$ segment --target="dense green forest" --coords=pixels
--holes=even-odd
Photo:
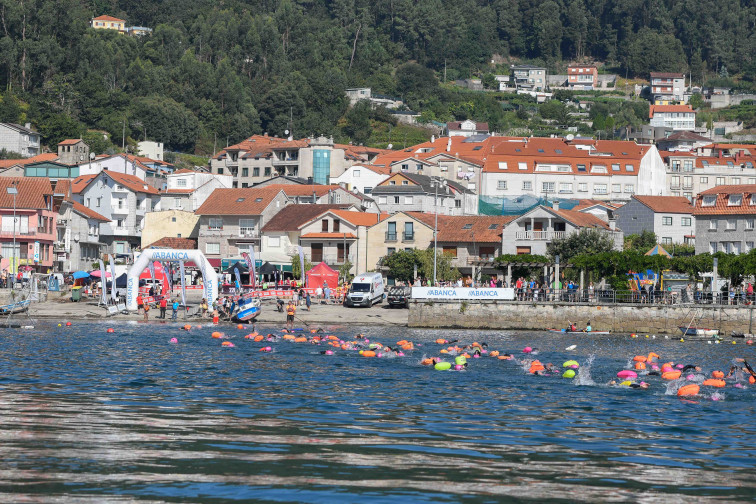
[[[350,111],[343,91],[350,86],[371,86],[377,92],[399,96],[430,119],[473,118],[512,128],[502,102],[493,96],[476,97],[440,82],[500,71],[513,61],[540,62],[555,71],[571,60],[602,60],[623,75],[645,77],[648,71],[685,71],[700,83],[710,78],[733,79],[750,88],[756,72],[756,4],[749,0],[129,0],[0,0],[0,121],[31,121],[42,133],[50,146],[64,136],[85,135],[99,151],[110,146],[94,130],[107,131],[118,145],[123,131],[131,139],[162,139],[171,149],[206,153],[259,131],[282,136],[287,128],[296,136],[331,133],[341,140],[370,143],[376,124],[393,128],[392,118],[369,110]],[[102,13],[124,18],[127,24],[152,27],[153,35],[137,38],[87,27],[91,18]]]

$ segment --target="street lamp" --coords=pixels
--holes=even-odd
[[[438,189],[441,187],[446,189],[448,185],[446,179],[436,178],[431,180],[431,186],[434,187],[434,210],[435,214],[434,235],[434,252],[433,275],[433,287],[436,283],[437,269],[437,236],[438,220],[437,203]]]
[[[15,252],[16,244],[16,196],[18,193],[17,186],[16,188],[17,181],[14,181],[11,186],[6,189],[8,194],[13,195],[13,206],[14,210],[13,217],[13,244],[11,264],[11,273],[13,273],[13,265],[16,261],[16,250]],[[11,280],[10,284],[12,289],[14,280],[11,276]]]

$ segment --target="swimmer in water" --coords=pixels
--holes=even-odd
[[[701,372],[702,368],[700,366],[694,365],[686,365],[681,369],[681,373],[684,373],[690,370],[693,370],[697,372]]]

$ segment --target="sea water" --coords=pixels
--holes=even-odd
[[[652,385],[647,391],[607,385],[634,355],[656,351],[662,360],[701,365],[707,374],[716,369],[727,371],[735,357],[756,360],[754,347],[657,339],[523,332],[416,330],[391,327],[329,327],[325,333],[351,340],[358,332],[387,345],[406,338],[417,346],[401,358],[364,358],[352,351],[335,350],[335,356],[319,353],[330,346],[287,342],[257,343],[242,337],[250,331],[230,327],[181,330],[181,324],[110,323],[74,322],[72,326],[42,325],[33,330],[5,330],[0,341],[0,502],[217,502],[240,501],[324,503],[337,502],[496,502],[515,500],[583,501],[587,502],[659,500],[698,502],[705,500],[751,500],[756,494],[756,406],[756,386],[707,390],[699,397],[682,399],[667,393],[668,384],[657,377],[641,377]],[[459,339],[461,344],[486,341],[490,350],[514,353],[513,362],[488,357],[468,359],[467,370],[439,372],[419,364],[423,355],[439,356],[436,338]],[[558,365],[571,358],[585,365],[575,380],[529,375],[521,366],[527,357]],[[226,348],[210,334],[219,329],[236,347]],[[258,332],[281,334],[277,327],[258,327]],[[524,346],[538,348],[536,357],[521,353]],[[270,354],[258,349],[272,345]]]

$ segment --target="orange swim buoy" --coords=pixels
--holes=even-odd
[[[265,338],[261,335],[258,335],[254,337],[254,341],[256,342],[259,342],[263,340]]]
[[[637,355],[632,359],[636,362],[639,362],[644,363],[648,360],[646,356],[641,355]]]
[[[491,351],[490,354],[491,357],[495,357],[499,356],[499,351],[495,350],[493,351]]]
[[[338,341],[339,339],[339,338],[333,335],[330,335],[326,337],[330,340],[333,340]]]
[[[362,352],[362,356],[365,357],[375,357],[376,355],[375,351],[367,350]]]
[[[644,370],[646,369],[646,365],[644,362],[638,361],[637,361],[634,366],[636,370]]]
[[[296,339],[296,337],[288,334],[283,336],[283,339],[287,341],[292,341]]]
[[[448,354],[449,352],[449,351],[445,349],[441,349],[439,352],[444,354]]]
[[[531,363],[531,365],[529,371],[529,373],[533,374],[536,372],[545,370],[545,368],[541,362],[537,360],[536,360]]]
[[[446,344],[447,342],[447,340],[443,339],[437,339],[435,342],[438,344]]]
[[[712,372],[712,377],[715,378],[720,378],[718,379],[724,378],[724,373],[721,371],[716,370]]]
[[[187,324],[185,325],[184,325],[183,329],[187,331],[191,329],[191,325]]]
[[[216,331],[212,333],[212,338],[216,338],[217,339],[222,338],[222,333]]]
[[[403,345],[400,347],[404,350],[413,350],[414,348],[414,347],[412,343],[408,343]]]
[[[241,330],[242,329],[245,327],[241,324],[238,324],[237,327],[237,329]]]
[[[681,374],[681,371],[677,370],[675,371],[670,371],[662,373],[662,379],[667,380],[674,380],[680,378]]]
[[[402,346],[408,344],[407,340],[400,340],[399,342],[398,340],[396,344],[399,346]]]
[[[222,341],[222,346],[225,347],[232,347],[235,345],[232,342],[228,341],[224,341],[223,343]]]
[[[704,386],[710,386],[718,388],[722,388],[726,386],[726,382],[722,379],[712,378],[708,379],[706,379],[703,383]]]
[[[427,358],[422,360],[421,361],[421,365],[431,365],[433,364],[433,360],[431,358]]]
[[[681,387],[678,389],[677,394],[679,396],[691,396],[698,395],[700,390],[699,386],[694,384],[690,384]]]
[[[301,337],[296,337],[294,340],[294,342],[300,343],[305,342],[307,342],[307,338],[306,337],[300,336]]]
[[[749,384],[756,384],[756,378],[753,376],[749,376]]]
[[[510,360],[511,358],[510,356],[506,355],[499,355],[498,358],[500,360]]]
[[[647,361],[649,361],[653,359],[659,359],[660,357],[658,354],[654,352],[650,352],[647,357]]]

